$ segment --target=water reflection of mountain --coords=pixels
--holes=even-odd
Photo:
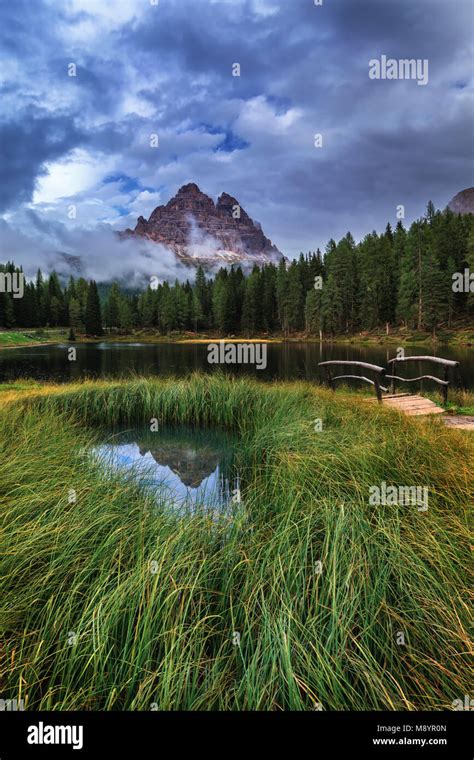
[[[141,457],[151,456],[157,464],[167,467],[178,476],[184,485],[191,488],[196,488],[218,468],[222,477],[227,478],[231,477],[233,454],[233,449],[235,441],[231,434],[223,431],[201,428],[194,428],[181,426],[177,428],[165,427],[156,432],[151,432],[147,430],[131,431],[124,437],[137,445]]]
[[[172,441],[162,441],[153,444],[153,449],[149,444],[138,441],[139,451],[142,456],[150,454],[159,465],[168,466],[180,479],[182,483],[188,487],[197,488],[207,477],[213,473],[225,457],[225,451],[214,449],[208,446],[198,448],[184,444],[178,444]]]
[[[107,466],[119,471],[130,474],[155,494],[160,505],[166,504],[186,512],[203,507],[225,510],[230,504],[232,490],[238,482],[238,474],[234,471],[233,458],[235,440],[231,435],[218,431],[180,427],[176,428],[165,428],[153,433],[147,429],[114,431],[104,435],[104,443],[96,448],[94,452]]]

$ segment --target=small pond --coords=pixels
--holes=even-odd
[[[234,452],[235,438],[230,434],[221,431],[180,427],[165,427],[153,432],[147,427],[108,432],[101,443],[92,450],[92,455],[107,468],[131,478],[140,484],[151,495],[157,507],[166,510],[170,508],[181,514],[214,513],[230,512],[234,504],[238,502],[239,477],[234,464]]]

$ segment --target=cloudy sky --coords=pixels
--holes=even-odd
[[[54,250],[87,257],[94,275],[109,276],[121,268],[117,260],[136,255],[133,245],[117,254],[112,231],[135,225],[138,214],[148,217],[155,206],[167,202],[182,184],[193,181],[215,199],[223,190],[234,196],[287,256],[319,247],[351,230],[356,239],[372,229],[382,230],[388,220],[395,224],[397,205],[405,205],[407,223],[422,213],[429,199],[442,208],[456,192],[473,184],[472,71],[473,6],[469,0],[323,0],[321,7],[312,0],[23,0],[0,0],[0,261],[14,257],[18,263],[51,265]],[[369,60],[382,57],[428,59],[430,79],[425,87],[414,80],[376,80],[369,78]],[[140,250],[135,267],[148,271],[150,251]],[[173,257],[160,250],[161,264],[173,271]],[[150,147],[151,134],[158,134],[159,148]],[[322,134],[323,147],[314,147],[316,133]],[[240,77],[232,76],[234,63],[240,64]]]

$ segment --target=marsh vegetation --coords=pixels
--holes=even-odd
[[[336,394],[303,382],[264,384],[253,380],[197,375],[187,379],[151,379],[96,381],[59,386],[32,385],[6,391],[0,404],[0,468],[1,684],[6,699],[24,699],[26,709],[170,710],[380,710],[444,709],[468,692],[469,507],[472,503],[473,442],[469,435],[447,429],[437,420],[413,420],[341,392]],[[217,519],[197,511],[184,519],[169,509],[148,510],[150,496],[136,480],[107,472],[86,453],[100,442],[103,427],[148,425],[153,417],[162,425],[231,431],[236,440],[234,454],[239,467],[241,500]],[[369,488],[380,483],[429,486],[429,509],[424,513],[409,505],[369,505]]]

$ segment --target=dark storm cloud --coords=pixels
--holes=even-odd
[[[405,204],[408,221],[421,213],[430,198],[441,207],[459,190],[472,184],[472,79],[471,66],[472,8],[469,0],[326,0],[320,8],[310,0],[162,0],[155,8],[145,0],[121,0],[115,4],[89,0],[20,0],[0,5],[1,117],[0,211],[8,210],[10,225],[26,223],[20,207],[31,202],[46,224],[64,220],[65,203],[87,204],[87,222],[123,227],[171,196],[185,181],[194,181],[214,197],[224,189],[238,198],[280,248],[291,255],[353,230],[355,237],[394,221],[396,205]],[[382,56],[429,59],[429,83],[425,87],[413,81],[376,81],[368,78],[368,61]],[[160,134],[160,150],[149,150],[151,133]],[[67,77],[67,64],[77,63],[77,78]],[[323,149],[314,148],[314,133],[323,133]],[[231,68],[238,61],[242,76],[233,78]],[[105,181],[122,175],[131,179],[128,183]]]
[[[0,141],[2,156],[0,164],[0,212],[15,204],[27,202],[31,199],[37,177],[44,171],[43,167],[46,162],[60,157],[83,142],[84,136],[68,116],[51,116],[28,108],[17,121],[11,120],[0,124]]]

